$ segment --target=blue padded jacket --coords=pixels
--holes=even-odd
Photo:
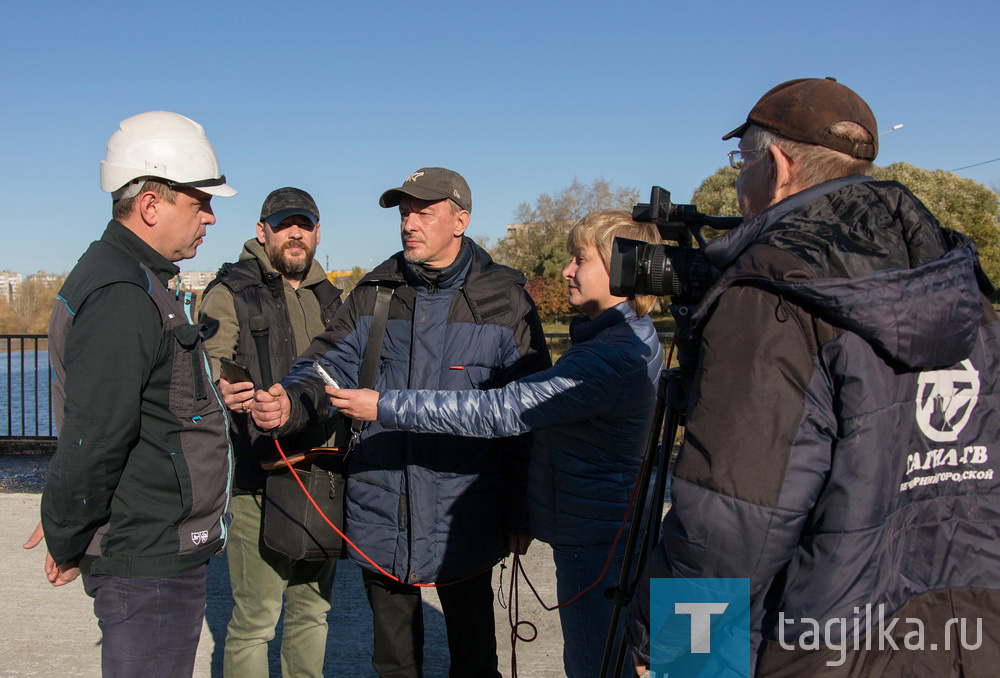
[[[649,316],[638,317],[627,302],[622,302],[592,320],[582,315],[570,327],[573,345],[551,368],[491,391],[380,391],[379,420],[383,427],[481,437],[508,436],[535,430],[529,472],[530,535],[552,544],[580,545],[610,542],[621,524],[647,442],[663,360],[663,351]]]
[[[526,532],[525,493],[529,438],[513,438],[484,442],[447,435],[430,435],[389,431],[374,421],[364,429],[354,451],[349,456],[345,523],[347,536],[385,570],[407,584],[451,581],[488,569],[507,553],[508,535]],[[458,390],[492,388],[551,365],[537,313],[518,272],[494,263],[485,251],[466,238],[458,259],[431,284],[398,254],[380,265],[361,281],[334,317],[330,330],[318,336],[306,354],[324,356],[319,360],[344,388],[356,388],[370,329],[377,285],[395,286],[374,386],[378,390],[407,387]],[[329,401],[308,360],[299,360],[283,382],[292,402],[291,418],[280,434],[329,415]],[[375,569],[352,549],[349,557],[363,568]]]

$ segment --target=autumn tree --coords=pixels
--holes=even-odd
[[[567,283],[559,278],[539,276],[535,276],[528,281],[525,288],[535,304],[542,319],[548,320],[568,315],[573,311],[568,302]]]
[[[599,178],[588,184],[582,184],[576,178],[569,186],[554,194],[542,193],[533,204],[523,203],[514,212],[515,228],[505,237],[501,239],[489,250],[494,259],[523,273],[530,279],[536,277],[557,278],[568,259],[565,247],[566,236],[574,223],[590,212],[601,209],[631,209],[638,199],[639,192],[635,189],[615,186]]]
[[[730,216],[739,215],[739,208],[734,184],[740,171],[725,165],[703,181],[693,195],[692,201],[699,211],[709,216]]]
[[[938,219],[942,226],[964,233],[973,239],[977,246],[984,269],[994,283],[1000,281],[1000,196],[993,190],[971,179],[961,177],[951,172],[940,170],[929,171],[901,162],[875,169],[874,175],[878,180],[897,181],[910,189]]]
[[[21,284],[16,295],[10,302],[0,299],[0,332],[11,334],[46,334],[50,315],[59,290],[65,279],[65,275],[52,282],[46,282],[29,278]]]
[[[984,269],[993,281],[1000,281],[1000,195],[995,191],[974,181],[943,170],[925,170],[900,161],[885,167],[875,167],[873,175],[879,181],[896,181],[907,187],[935,216],[943,226],[966,234],[976,242]],[[724,166],[704,180],[694,194],[693,201],[700,211],[710,215],[725,216],[736,214],[737,203],[735,185],[738,170]]]
[[[351,292],[368,272],[369,271],[359,266],[353,266],[348,277],[338,280],[339,285],[343,288],[345,296]]]

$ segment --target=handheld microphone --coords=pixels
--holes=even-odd
[[[255,344],[262,382],[261,387],[266,392],[274,383],[272,376],[269,346],[269,321],[263,315],[257,314],[250,317],[249,322],[249,328]],[[277,439],[276,431],[272,430],[267,433],[273,439]]]
[[[250,317],[249,324],[250,333],[254,341],[259,364],[261,379],[263,383],[259,386],[266,391],[275,383],[272,377],[269,344],[269,321],[262,315],[258,314]]]

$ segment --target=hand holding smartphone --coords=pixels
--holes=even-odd
[[[327,385],[337,389],[341,389],[341,387],[338,383],[320,363],[317,361],[313,363],[313,369]]]
[[[222,375],[230,384],[245,382],[253,383],[253,379],[247,367],[226,357],[220,358]]]

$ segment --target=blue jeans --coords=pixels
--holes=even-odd
[[[625,552],[623,535],[616,548],[615,553],[601,582],[576,601],[559,610],[564,646],[563,652],[564,668],[568,678],[593,678],[598,676],[613,609],[612,601],[603,595],[606,589],[617,585]],[[590,585],[598,578],[611,550],[611,543],[578,546],[551,544],[556,571],[557,592],[559,603],[565,602]],[[620,640],[620,633],[616,633],[617,640],[614,653]]]
[[[85,592],[94,599],[94,609],[102,634],[102,673],[105,678],[145,678],[189,676],[193,673],[197,647],[200,639],[206,604],[205,587],[207,566],[203,565],[189,574],[173,577],[154,579],[129,578],[106,575],[83,575]]]

